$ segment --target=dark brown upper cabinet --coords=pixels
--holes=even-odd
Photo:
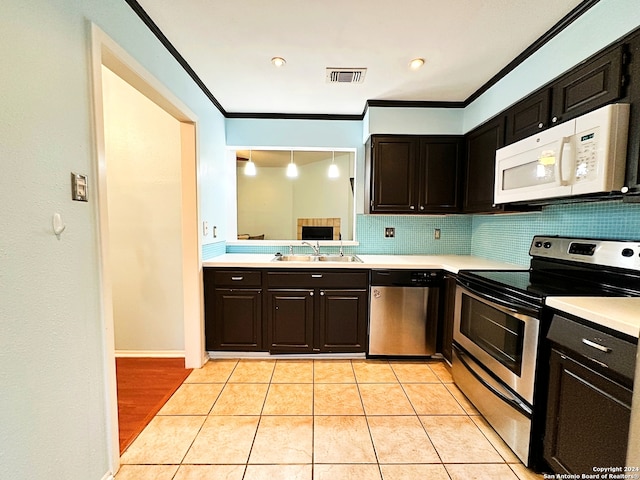
[[[506,125],[505,144],[510,144],[535,134],[540,131],[593,110],[620,99],[624,96],[625,77],[624,72],[626,46],[622,44],[611,48],[587,60],[542,89],[530,95],[510,108],[506,112]]]
[[[610,49],[578,66],[569,73],[564,75],[552,85],[552,100],[551,121],[552,125],[575,117],[617,100],[623,96],[623,86],[624,77],[623,73],[624,45],[620,45],[614,48]]]
[[[466,151],[465,192],[463,208],[464,212],[475,213],[500,212],[504,206],[494,205],[495,161],[496,150],[504,145],[504,139],[505,117],[501,115],[470,132],[466,137],[467,144]]]
[[[506,143],[512,143],[532,135],[548,127],[550,122],[549,118],[551,98],[551,89],[545,89],[537,93],[520,102],[508,110],[506,114]]]
[[[465,143],[462,136],[372,135],[367,145],[368,204],[367,213],[413,213],[420,214],[454,212],[460,210],[460,167]]]

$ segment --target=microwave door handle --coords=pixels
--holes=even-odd
[[[565,186],[569,184],[564,178],[563,173],[563,166],[562,168],[563,161],[564,145],[569,142],[570,138],[566,136],[561,138],[558,147],[558,154],[556,162],[556,166],[557,184],[560,186]]]

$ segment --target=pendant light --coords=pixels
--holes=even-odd
[[[287,177],[294,178],[298,176],[297,166],[296,165],[293,160],[293,149],[291,152],[291,159],[290,163],[287,167],[286,174]]]
[[[332,151],[332,162],[330,166],[329,165],[328,176],[330,178],[338,178],[339,176],[339,171],[338,167],[335,163],[335,151]]]
[[[249,155],[249,159],[245,166],[244,170],[244,174],[247,176],[255,176],[257,172],[256,173],[256,168],[255,164],[252,160],[252,152],[250,149]]]

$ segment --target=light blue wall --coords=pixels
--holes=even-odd
[[[465,109],[463,132],[467,132],[568,70],[580,62],[636,28],[640,25],[640,3],[636,0],[600,0],[599,2],[481,96]]]
[[[123,0],[2,0],[0,55],[3,65],[0,71],[0,206],[0,409],[0,478],[13,480],[54,478],[69,480],[100,480],[109,472],[109,413],[106,398],[105,327],[102,317],[95,150],[90,57],[90,22],[96,23],[198,116],[200,167],[212,171],[205,179],[211,189],[223,190],[223,184],[214,178],[216,166],[224,152],[223,117]],[[73,202],[70,197],[70,171],[89,174],[89,203]],[[67,228],[58,239],[51,230],[53,212],[59,212]],[[203,208],[205,215],[219,215],[214,201]]]

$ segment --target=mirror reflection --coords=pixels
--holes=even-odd
[[[353,240],[355,152],[342,150],[260,150],[236,150],[237,176],[237,224],[238,240]]]

